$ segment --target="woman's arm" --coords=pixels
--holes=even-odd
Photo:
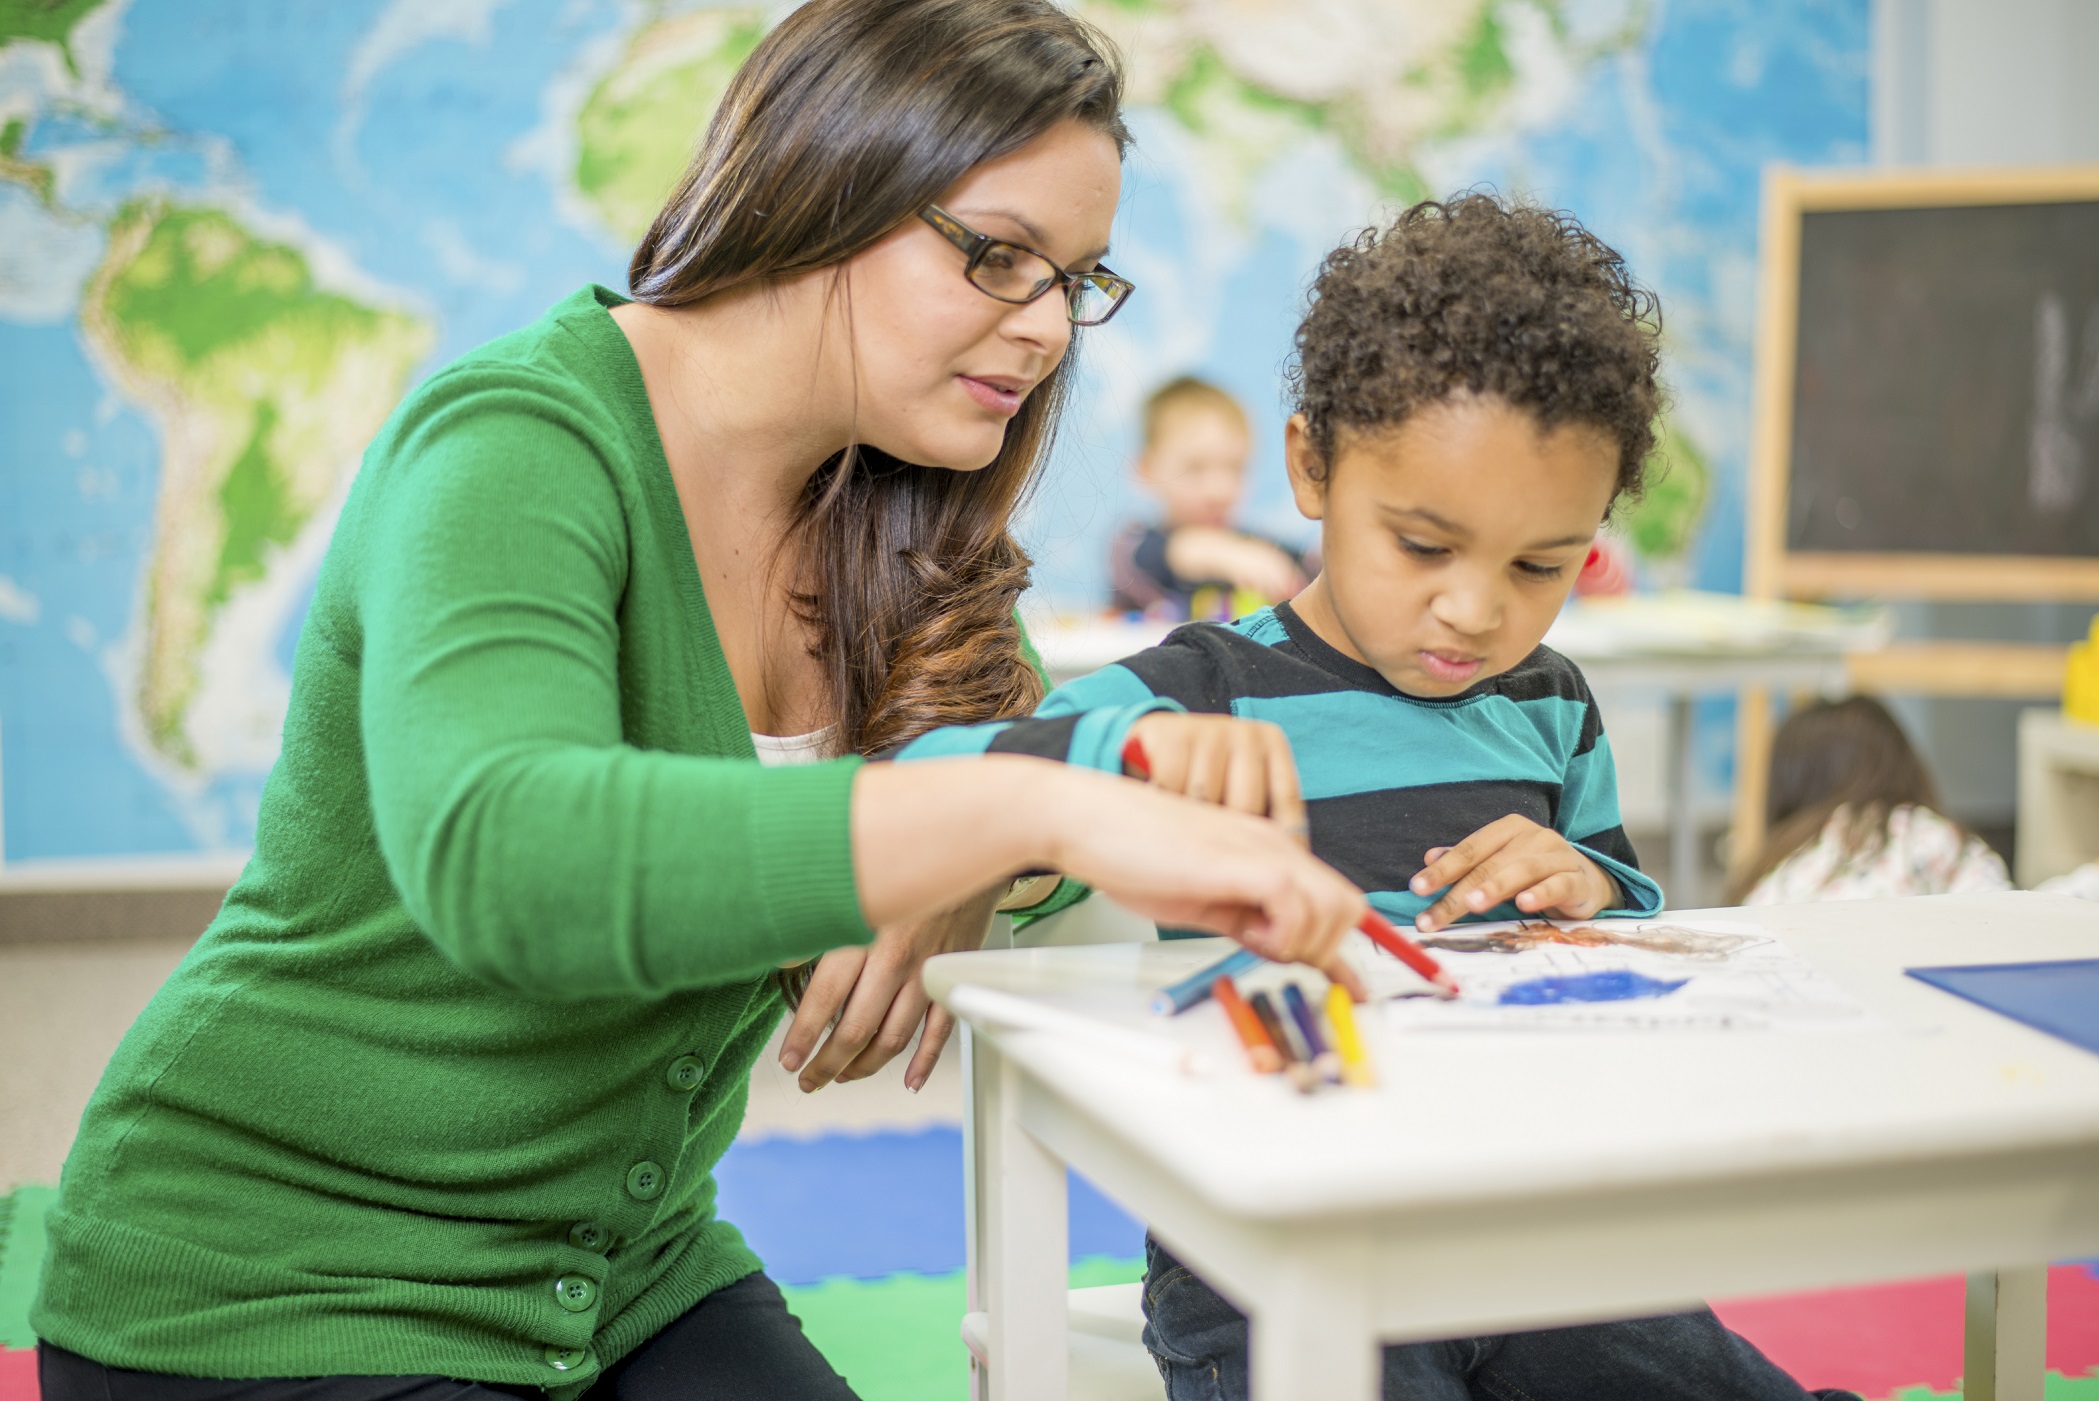
[[[361,730],[376,838],[407,908],[437,948],[474,975],[547,998],[653,994],[721,983],[870,937],[854,885],[850,805],[856,763],[769,769],[743,759],[672,753],[629,738],[626,685],[678,690],[666,703],[719,710],[696,718],[729,743],[745,728],[725,675],[711,698],[689,694],[683,675],[622,676],[631,556],[627,508],[608,460],[612,428],[575,386],[511,373],[479,373],[477,385],[410,415],[376,444],[334,547],[352,552],[342,583],[357,632],[329,639],[357,668]]]
[[[1328,962],[1361,897],[1266,822],[1172,798],[1118,778],[1020,756],[862,766],[853,761],[785,769],[639,748],[624,735],[620,664],[628,540],[622,500],[595,447],[593,406],[561,400],[558,386],[503,382],[392,429],[358,490],[377,494],[346,514],[359,564],[350,585],[362,637],[331,641],[358,654],[361,723],[376,836],[407,907],[437,946],[477,975],[549,997],[648,994],[717,983],[871,937],[871,927],[912,923],[1030,868],[1063,870],[1166,922],[1232,934],[1273,957]]]
[[[807,1091],[870,1074],[903,1050],[923,1019],[926,1031],[904,1077],[907,1088],[921,1088],[953,1024],[923,995],[919,974],[926,957],[980,943],[992,897],[989,892],[954,906],[955,890],[979,890],[1017,870],[1047,866],[1070,873],[1158,922],[1228,934],[1274,960],[1310,962],[1363,997],[1361,979],[1339,955],[1339,942],[1363,911],[1362,896],[1345,879],[1304,852],[1289,827],[1047,759],[997,754],[866,766],[856,781],[852,825],[864,916],[882,930],[869,950],[836,950],[820,962],[782,1045],[782,1063]]]
[[[1236,938],[1275,961],[1317,961],[1327,950],[1327,922],[1360,908],[1360,896],[1331,869],[1307,855],[1283,825],[1082,768],[1018,755],[868,765],[854,786],[853,835],[863,914],[873,925],[918,918],[953,902],[955,891],[981,889],[1027,868],[1061,870],[1161,923],[1205,928]]]

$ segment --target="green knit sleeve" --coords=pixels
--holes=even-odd
[[[431,390],[374,449],[356,534],[356,599],[362,627],[361,723],[375,827],[389,871],[409,910],[438,947],[475,975],[540,995],[565,998],[660,992],[719,983],[872,936],[858,912],[849,835],[849,802],[857,761],[770,770],[750,761],[643,750],[624,741],[619,668],[630,543],[618,476],[607,462],[617,438],[583,403],[513,377],[475,379],[451,394]]]

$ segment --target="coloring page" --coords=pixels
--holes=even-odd
[[[1387,1026],[1409,1029],[1670,1029],[1763,1030],[1854,1029],[1871,1023],[1866,1011],[1780,941],[1751,924],[1713,921],[1690,923],[1658,919],[1463,924],[1417,939],[1460,982],[1462,997],[1445,1002],[1423,992],[1421,981],[1388,957],[1373,965],[1373,994],[1381,999]]]

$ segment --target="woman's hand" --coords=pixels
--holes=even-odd
[[[1340,874],[1302,849],[1301,838],[1274,821],[1109,779],[1105,793],[1100,776],[1082,770],[1064,770],[1075,781],[1059,826],[1062,839],[1049,864],[1160,924],[1207,929],[1232,938],[1271,961],[1308,963],[1347,988],[1359,1002],[1368,995],[1359,976],[1341,955],[1341,943],[1367,908],[1362,894]]]
[[[1158,923],[1223,933],[1273,961],[1307,962],[1363,998],[1363,982],[1340,955],[1341,941],[1367,908],[1361,891],[1309,853],[1279,823],[1166,793],[1119,777],[1017,754],[867,764],[855,776],[851,824],[856,877],[864,918],[877,928],[922,917],[951,903],[956,890],[977,889],[1031,869],[1051,869],[1075,877]]]
[[[938,953],[974,950],[982,946],[998,891],[993,891],[927,918],[884,926],[870,945],[841,947],[822,955],[795,1011],[782,1045],[781,1064],[791,1073],[799,1070],[798,1085],[810,1093],[833,1081],[843,1083],[872,1075],[905,1049],[923,1021],[924,1033],[904,1075],[906,1087],[914,1092],[924,1087],[953,1028],[952,1018],[925,995],[920,974],[924,960]]]
[[[1222,715],[1156,712],[1143,716],[1131,727],[1130,737],[1141,744],[1149,774],[1138,774],[1160,789],[1249,814],[1269,817],[1302,842],[1306,835],[1306,814],[1293,757],[1285,732],[1274,724]]]
[[[1618,898],[1617,882],[1559,833],[1513,813],[1483,827],[1453,847],[1432,849],[1425,854],[1426,866],[1410,881],[1410,890],[1423,897],[1448,885],[1444,895],[1415,918],[1416,929],[1433,933],[1466,914],[1480,914],[1510,899],[1525,913],[1586,920]]]

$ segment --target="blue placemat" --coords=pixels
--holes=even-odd
[[[1907,974],[2015,1020],[2099,1054],[2099,958],[2050,962],[1910,968]]]

